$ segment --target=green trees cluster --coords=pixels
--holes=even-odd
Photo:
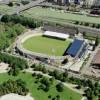
[[[56,86],[56,88],[58,92],[63,92],[64,88],[64,85],[62,83],[58,83]]]
[[[93,23],[85,22],[75,21],[74,24],[79,25],[87,26],[90,27],[99,29],[100,28],[100,24]]]
[[[54,82],[54,78],[50,78],[46,77],[41,74],[39,74],[33,73],[32,76],[35,77],[36,77],[36,79],[35,83],[37,84],[38,83],[39,84],[38,89],[39,91],[40,89],[43,90],[44,92],[48,92],[49,91],[51,86],[52,86]]]
[[[38,65],[34,64],[30,67],[33,68],[34,71],[42,71],[43,73],[47,73],[48,71],[45,67],[44,65],[38,64],[40,65],[36,64]]]
[[[8,22],[19,23],[23,25],[31,28],[35,28],[41,26],[42,23],[39,21],[37,21],[32,18],[24,17],[25,16],[12,15],[4,15],[1,19],[1,21],[7,23]]]
[[[20,24],[6,23],[0,23],[0,50],[4,50],[11,45],[14,41],[16,37],[25,31],[25,27]]]
[[[86,93],[83,95],[87,96],[88,100],[93,100],[94,97],[96,97],[100,98],[100,84],[97,82],[93,82],[90,80],[85,79],[81,79],[73,77],[69,77],[68,74],[68,72],[67,71],[63,72],[61,72],[57,70],[52,71],[46,69],[44,65],[42,68],[39,64],[38,66],[34,64],[35,65],[30,66],[33,68],[37,71],[41,71],[44,72],[42,71],[44,67],[46,71],[47,70],[47,74],[48,74],[53,77],[53,78],[61,81],[62,82],[68,82],[73,84],[77,84],[79,86],[75,87],[78,89],[83,88],[86,90],[84,92]],[[49,91],[50,85],[51,84],[50,81],[51,80],[54,80],[52,79],[49,80],[49,79],[41,77],[41,75],[38,75],[38,78],[43,78],[38,82],[41,82],[41,84],[40,88],[44,90],[45,91]],[[57,85],[56,83],[56,88],[58,92],[63,92],[63,84],[62,83],[58,83]],[[34,73],[33,76],[35,75]]]
[[[24,5],[29,4],[31,2],[27,0],[23,0],[20,2]]]
[[[95,40],[95,45],[93,46],[93,50],[95,50],[95,49],[99,44],[100,41],[99,40],[100,38],[97,36]]]
[[[40,80],[41,86],[40,84],[40,88],[46,92],[49,91],[51,84],[52,86],[50,79],[46,77],[44,77]]]
[[[63,82],[67,81],[68,77],[68,72],[67,71],[63,72],[57,71],[59,70],[55,70],[53,71],[49,71],[49,75],[54,77],[54,78]]]
[[[99,98],[100,92],[100,86],[99,82],[93,82],[90,80],[80,79],[71,77],[67,80],[69,80],[69,82],[76,84],[81,88],[83,88],[81,87],[85,88],[85,92],[84,90],[86,97],[87,95],[88,100],[93,100],[93,97],[96,96]]]
[[[25,96],[26,95],[28,95],[26,94],[30,91],[29,90],[26,86],[26,83],[23,81],[19,79],[14,81],[13,80],[9,80],[1,84],[0,85],[0,96],[5,95],[10,93],[14,93]]]
[[[21,70],[22,70],[28,67],[27,61],[18,57],[15,57],[4,53],[0,53],[0,61],[4,62],[9,64],[10,69],[11,68],[9,72],[9,74],[13,75],[17,75],[20,69]]]
[[[67,80],[68,76],[68,72],[67,71],[63,72],[61,72],[57,70],[51,71],[46,69],[45,65],[40,65],[42,64],[36,65],[38,64],[34,64],[30,67],[33,68],[34,71],[41,71],[41,72],[49,74],[49,75],[54,77],[54,78],[63,82],[65,82]]]

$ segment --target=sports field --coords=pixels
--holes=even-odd
[[[66,13],[60,10],[57,10],[49,8],[35,7],[32,8],[23,12],[22,15],[29,16],[27,17],[32,17],[38,19],[50,21],[64,23],[64,24],[69,21],[79,21],[92,23],[96,23],[100,24],[100,17],[96,18],[98,17],[92,17],[84,15],[74,14],[70,13]]]
[[[24,48],[33,52],[36,52],[45,54],[55,56],[62,56],[63,55],[65,51],[68,47],[71,42],[70,40],[65,40],[67,41],[56,39],[51,38],[40,36],[34,36],[36,37],[32,37],[26,40],[23,44],[23,46]]]

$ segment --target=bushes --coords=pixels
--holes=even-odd
[[[38,65],[34,64],[31,66],[34,70],[35,71],[42,71],[43,73],[47,73],[48,71],[45,67],[45,66],[40,64]]]
[[[23,0],[20,2],[24,5],[29,4],[31,2],[24,0]]]
[[[23,81],[19,79],[20,80],[12,81],[14,80],[9,80],[1,84],[0,85],[0,96],[1,96],[11,93],[16,93],[20,95],[24,95],[23,96],[27,95],[29,91],[27,87],[26,89],[26,83]]]

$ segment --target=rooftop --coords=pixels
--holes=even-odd
[[[92,64],[100,64],[100,49],[96,54],[93,59]]]
[[[76,39],[74,41],[66,53],[69,55],[73,56],[74,58],[76,56],[82,47],[83,43],[84,45],[84,40],[80,40]]]

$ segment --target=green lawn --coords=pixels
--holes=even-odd
[[[15,10],[17,6],[10,7],[7,5],[0,5],[0,14],[11,14],[14,10],[15,12]]]
[[[37,90],[37,89],[39,85],[40,84],[36,84],[35,82],[36,78],[33,78],[31,74],[29,73],[21,73],[16,77],[10,76],[7,74],[0,74],[0,84],[3,82],[8,80],[9,79],[13,79],[13,80],[17,79],[21,79],[27,83],[27,87],[29,88],[30,92],[35,99],[36,100],[50,100],[52,99],[48,99],[48,95],[51,95],[53,97],[59,94],[61,98],[60,100],[81,100],[81,95],[74,92],[66,87],[65,87],[63,92],[60,93],[56,91],[55,84],[56,86],[57,82],[54,82],[54,83],[51,87],[49,92],[45,92],[42,90]]]
[[[51,38],[40,36],[34,36],[36,37],[32,37],[27,40],[23,43],[23,47],[27,49],[28,50],[35,52],[42,53],[49,55],[62,56],[67,48],[71,42],[70,40],[65,40],[67,41],[56,39]]]
[[[95,17],[92,17],[84,15],[82,15],[67,13],[62,12],[59,10],[53,10],[50,8],[43,8],[39,7],[36,7],[32,8],[23,12],[22,15],[29,16],[27,17],[32,17],[38,19],[52,21],[56,22],[65,23],[69,21],[77,21],[75,20],[79,21],[92,23],[96,23],[100,24],[100,18],[98,17],[99,18]]]

